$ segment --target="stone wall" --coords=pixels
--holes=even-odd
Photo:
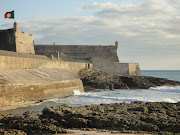
[[[0,110],[5,110],[31,104],[37,102],[38,100],[42,100],[59,97],[57,98],[73,95],[73,90],[78,90],[83,91],[83,85],[77,73],[80,69],[88,67],[89,68],[93,68],[92,64],[85,63],[69,62],[62,61],[56,60],[50,60],[48,57],[44,56],[28,54],[19,53],[7,51],[2,51],[1,49],[0,54]]]
[[[16,49],[15,42],[15,38],[14,29],[8,29],[6,30],[0,30],[0,50],[14,51],[15,53]]]
[[[42,55],[38,55],[28,54],[20,53],[9,51],[0,50],[0,56],[5,56],[14,57],[27,58],[41,59],[50,60],[48,57]]]
[[[112,64],[113,69],[112,72],[119,74],[123,76],[129,76],[130,74],[129,67],[129,63],[116,63]]]
[[[4,51],[0,50],[0,70],[20,69],[35,69],[42,68],[65,68],[73,70],[77,72],[81,69],[84,68],[88,67],[92,68],[93,66],[92,64],[88,63],[70,62],[54,60],[50,60],[48,57],[40,55],[25,54],[21,53],[12,52],[8,51]]]
[[[128,76],[140,76],[141,74],[140,68],[138,63],[119,63],[119,60],[117,54],[118,43],[116,40],[115,45],[107,46],[99,46],[71,45],[35,45],[35,52],[36,54],[47,55],[53,55],[57,57],[57,52],[59,53],[59,57],[63,60],[65,61],[80,62],[85,62],[92,63],[94,68],[110,73],[123,75]]]
[[[34,48],[33,39],[32,35],[25,32],[21,32],[20,30],[16,30],[15,36],[16,38],[15,40],[16,44],[15,42],[16,46],[16,52],[30,54],[35,54]]]
[[[140,68],[138,63],[129,63],[129,75],[132,76],[141,76],[141,73]]]
[[[17,23],[15,21],[14,26],[15,27],[11,29],[1,30],[0,31],[0,50],[12,51],[21,53],[30,54],[35,54],[34,47],[33,39],[32,35],[25,32],[21,32],[17,27]]]
[[[123,76],[141,76],[141,72],[139,66],[139,64],[137,63],[113,63],[112,65],[113,69],[111,73],[114,73],[119,74]]]
[[[65,69],[18,69],[16,70],[0,70],[0,111],[14,108],[18,107],[32,104],[41,100],[43,100],[55,98],[59,98],[69,96],[74,94],[73,91],[76,90],[83,92],[83,85],[77,73],[71,70]]]
[[[119,62],[117,55],[117,48],[114,44],[114,46],[103,46],[81,45],[35,45],[35,52],[36,54],[45,55],[57,55],[55,54],[59,53],[60,58],[65,61],[85,62],[89,62],[93,63],[92,59],[95,58],[100,58],[108,60],[110,60],[113,62]]]
[[[65,68],[73,70],[77,72],[81,69],[89,66],[88,65],[88,63],[84,63],[70,62],[60,61],[54,60],[42,59],[36,58],[38,59],[32,58],[19,57],[5,56],[0,56],[0,70],[4,70],[17,69],[34,69],[51,68]],[[93,67],[92,64],[89,64],[90,65],[89,67]]]

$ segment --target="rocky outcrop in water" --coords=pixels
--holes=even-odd
[[[165,131],[177,133],[180,133],[180,116],[179,112],[180,108],[180,103],[153,103],[135,102],[129,103],[131,104],[126,103],[104,104],[98,105],[94,105],[82,107],[71,107],[67,105],[63,105],[55,107],[49,108],[45,108],[42,112],[41,118],[48,118],[53,119],[57,122],[64,127],[69,128],[91,128],[104,129],[124,131],[128,130],[139,131],[145,131],[156,132]]]
[[[84,69],[79,72],[80,77],[83,82],[84,88],[86,92],[89,91],[94,91],[97,89],[111,89],[109,90],[118,89],[147,89],[151,87],[162,86],[167,85],[165,86],[174,85],[172,86],[180,85],[180,82],[166,79],[167,78],[159,78],[144,76],[121,76],[117,74],[111,74],[101,71],[94,69]]]

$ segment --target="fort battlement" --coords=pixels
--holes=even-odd
[[[54,56],[54,58],[61,58],[63,61],[78,62],[92,63],[94,68],[110,73],[123,75],[128,76],[140,76],[141,74],[140,70],[139,65],[138,63],[120,63],[118,58],[117,51],[119,44],[117,40],[114,45],[103,46],[101,45],[97,46],[93,45],[34,45],[36,54],[50,56]]]
[[[20,53],[31,54],[35,54],[34,49],[33,37],[32,35],[25,32],[23,32],[19,30],[18,29],[17,23],[15,21],[14,26],[14,27],[10,29],[4,30],[0,30],[0,50],[12,51]]]

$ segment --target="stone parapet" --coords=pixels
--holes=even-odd
[[[77,72],[81,69],[83,68],[90,67],[92,68],[93,66],[92,64],[84,63],[72,62],[68,62],[55,60],[51,60],[49,59],[45,56],[39,57],[37,55],[37,59],[35,55],[34,56],[35,57],[13,57],[9,55],[8,56],[0,55],[0,70],[4,70],[19,69],[35,69],[52,68],[64,68],[73,70]],[[29,55],[29,56],[33,56],[33,55]]]
[[[26,58],[40,59],[50,60],[48,57],[41,55],[28,54],[20,53],[9,51],[0,50],[0,56],[6,56],[13,57]]]

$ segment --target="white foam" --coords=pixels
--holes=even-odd
[[[162,90],[160,89],[169,90],[180,90],[180,86],[159,86],[157,87],[152,87],[149,89],[154,90]]]
[[[170,98],[166,98],[165,97],[164,102],[176,103],[176,101]]]
[[[132,89],[126,90],[107,91],[91,92],[82,92],[79,90],[78,89],[73,91],[74,92],[74,96],[69,97],[60,99],[52,99],[48,101],[54,102],[60,104],[67,104],[76,106],[85,105],[95,104],[108,103],[114,103],[125,102],[129,103],[133,101],[155,102],[166,102],[175,103],[179,101],[180,97],[180,86],[174,86],[176,87],[170,86],[160,86],[162,87],[151,88],[147,90],[148,89],[130,90]]]
[[[160,91],[164,92],[175,93],[179,94],[180,92],[180,86],[161,86],[157,87],[152,87],[148,90],[155,91]]]
[[[73,90],[75,96],[76,95],[80,95],[82,93],[78,90]]]
[[[55,102],[59,101],[59,98],[52,98],[54,99],[49,99],[44,101],[45,103],[48,102]]]

